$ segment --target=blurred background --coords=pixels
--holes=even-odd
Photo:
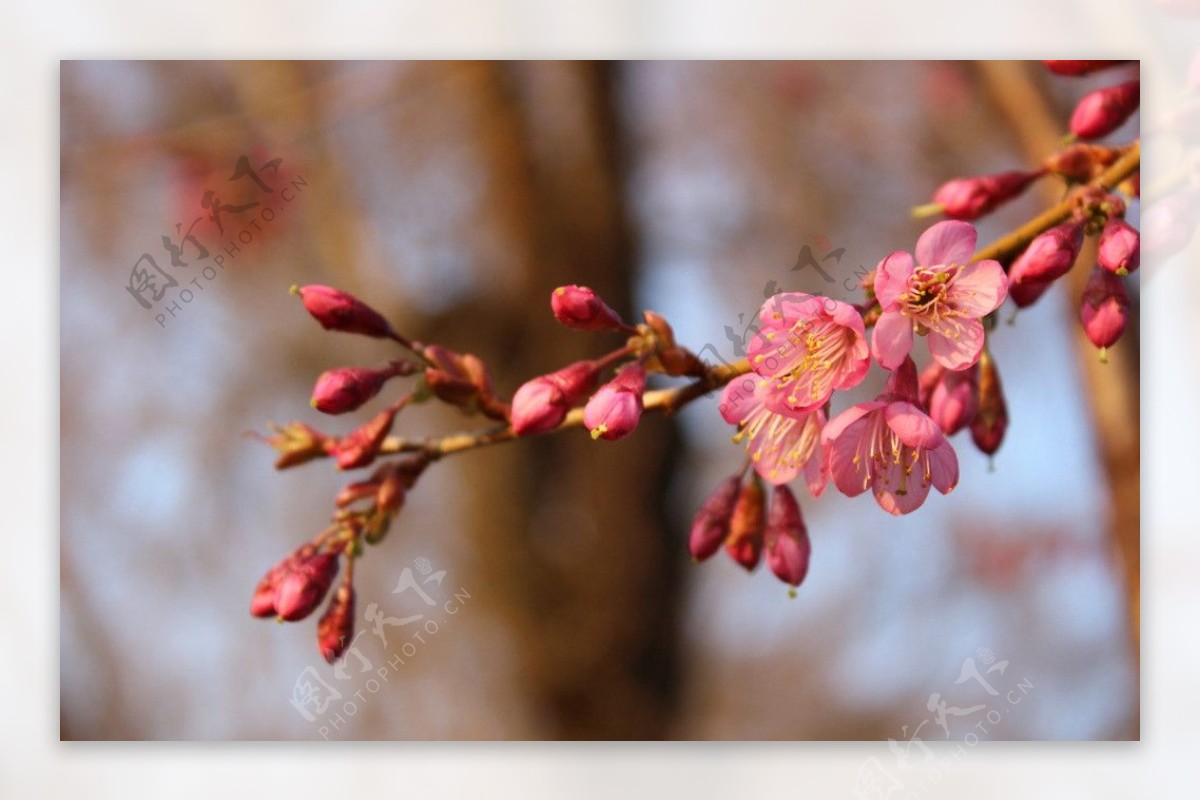
[[[1138,737],[1137,545],[1139,485],[1136,324],[1101,367],[1077,328],[1078,285],[1061,284],[992,337],[1012,422],[993,466],[959,434],[960,488],[897,520],[866,498],[801,497],[815,553],[797,599],[764,569],[750,576],[724,557],[694,566],[683,543],[695,506],[742,458],[710,399],[670,419],[649,415],[629,439],[593,444],[583,431],[483,450],[440,462],[423,477],[388,538],[357,565],[361,650],[340,675],[317,656],[313,621],[277,626],[246,613],[253,585],[270,565],[323,527],[345,478],[323,462],[277,474],[273,451],[243,434],[295,419],[342,434],[362,420],[325,419],[307,405],[314,377],[331,366],[378,364],[394,352],[375,340],[324,333],[286,291],[292,283],[331,283],[369,300],[409,336],[481,355],[504,396],[531,376],[612,348],[611,338],[565,331],[553,322],[546,298],[557,284],[589,284],[627,316],[649,307],[668,316],[681,342],[727,359],[771,288],[857,299],[856,281],[891,250],[910,249],[925,225],[907,213],[945,179],[1024,166],[1052,149],[1076,98],[1114,78],[1049,79],[1036,63],[782,62],[63,62],[61,76],[61,738],[74,739],[890,739],[916,760],[922,739],[1126,739]],[[424,561],[446,574],[437,603],[460,597],[432,632],[385,625],[383,642],[361,618],[369,604],[397,619],[422,611],[419,599],[392,590]],[[478,422],[431,405],[404,411],[396,431],[417,436],[477,427]],[[1034,191],[980,223],[981,243],[1001,235],[1056,198]],[[795,265],[806,246],[824,261],[833,282]],[[141,302],[128,289],[135,266],[153,279]],[[300,701],[306,688],[336,699],[320,710]],[[881,384],[876,371],[849,401],[872,397]],[[229,180],[242,156],[256,173]],[[180,246],[178,267],[161,241]],[[219,205],[223,232],[207,217]]]

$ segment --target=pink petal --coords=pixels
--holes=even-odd
[[[930,330],[926,337],[932,358],[948,370],[964,370],[979,361],[984,344],[984,332],[982,324],[976,319],[962,319],[959,327],[950,336],[940,330]]]
[[[910,403],[900,401],[891,403],[885,410],[885,418],[889,427],[904,444],[912,448],[931,449],[938,447],[945,441],[944,432],[929,416]]]
[[[766,300],[760,308],[759,313],[759,319],[765,325],[776,326],[784,330],[788,330],[797,319],[808,319],[819,313],[820,303],[814,296],[800,292],[786,292],[774,295]]]
[[[831,443],[838,438],[850,425],[869,413],[885,407],[888,403],[881,401],[873,401],[854,405],[847,409],[830,420],[825,426],[822,433],[822,442]]]
[[[803,470],[806,484],[812,497],[820,497],[826,488],[829,478],[829,469],[822,449],[819,445],[805,465]]]
[[[874,290],[884,312],[896,309],[908,291],[908,283],[914,268],[913,256],[903,251],[897,251],[884,258],[878,265],[874,282]]]
[[[967,265],[957,276],[948,288],[947,300],[950,305],[973,317],[981,317],[993,311],[1002,304],[1007,294],[1008,279],[998,261],[985,260]]]
[[[760,391],[759,387],[768,382],[751,373],[734,379],[723,389],[719,404],[718,410],[726,422],[733,425],[737,425],[745,421],[763,402],[758,395]]]
[[[788,483],[794,479],[800,472],[800,465],[787,465],[782,458],[784,452],[781,448],[772,452],[767,452],[763,458],[753,461],[753,467],[760,477],[769,484],[775,486]],[[761,441],[766,439],[766,434],[761,434],[752,440],[748,446],[749,452],[753,453],[761,447]]]
[[[874,495],[881,508],[893,515],[901,515],[910,513],[921,506],[927,498],[929,490],[929,485],[923,482],[916,472],[908,476],[904,493],[899,493],[897,479],[892,478],[886,487],[877,480],[873,489]],[[900,466],[894,466],[891,474],[901,472]]]
[[[885,311],[877,321],[872,334],[872,347],[876,360],[886,369],[893,370],[900,365],[912,350],[913,340],[912,323],[898,311]]]
[[[920,265],[930,267],[949,264],[967,264],[974,252],[977,240],[977,231],[971,223],[955,220],[947,220],[935,224],[925,231],[918,240],[915,251],[916,262]]]
[[[825,298],[822,307],[828,318],[836,324],[849,328],[857,334],[859,338],[865,339],[865,331],[862,316],[852,305],[843,302]]]
[[[930,468],[932,483],[942,494],[947,494],[955,488],[959,479],[959,468],[956,453],[951,443],[947,440],[939,446],[929,451]]]
[[[861,440],[870,435],[871,423],[870,417],[861,417],[849,425],[833,440],[829,449],[829,471],[837,489],[849,497],[854,497],[864,492],[867,486],[866,475],[867,462],[862,459],[854,461],[860,450]],[[836,423],[836,419],[828,425],[826,431]]]

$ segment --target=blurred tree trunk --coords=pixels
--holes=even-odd
[[[619,442],[593,442],[583,431],[532,440],[515,447],[488,449],[459,461],[456,480],[467,494],[473,535],[470,581],[518,635],[521,690],[532,703],[533,736],[560,739],[652,739],[665,737],[674,701],[678,602],[683,547],[671,539],[662,507],[675,442],[674,423],[655,416],[644,419],[635,436]],[[519,290],[504,297],[484,297],[435,321],[428,339],[471,348],[491,365],[498,392],[509,396],[524,379],[624,345],[621,335],[572,332],[556,324],[548,309],[549,294],[558,284],[575,283],[591,286],[627,317],[633,307],[635,256],[625,211],[611,68],[599,63],[459,64],[487,112],[483,147],[492,173],[486,193],[519,262]]]

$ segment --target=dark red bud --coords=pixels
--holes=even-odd
[[[351,294],[331,287],[318,285],[291,288],[294,294],[299,294],[306,309],[325,329],[358,334],[379,338],[396,336],[391,326],[383,316]]]
[[[1099,89],[1084,96],[1077,105],[1070,121],[1070,130],[1081,139],[1091,139],[1105,136],[1118,128],[1138,109],[1140,101],[1140,81],[1133,80],[1124,83]]]
[[[336,576],[338,565],[338,553],[320,553],[293,563],[280,578],[277,584],[274,600],[275,611],[279,618],[288,621],[297,621],[310,615],[324,598]]]
[[[763,485],[756,473],[742,488],[735,505],[730,523],[729,534],[725,542],[726,552],[733,560],[748,570],[753,570],[760,561],[763,545],[763,538],[766,521],[766,497]]]
[[[699,561],[706,560],[714,554],[728,537],[731,520],[741,485],[741,475],[734,475],[722,482],[705,500],[695,515],[689,535],[688,547],[692,557]]]
[[[781,580],[794,588],[802,583],[808,572],[811,553],[811,545],[798,503],[794,495],[786,485],[779,485],[774,488],[768,520],[765,531],[765,544],[768,568]]]
[[[354,626],[355,594],[353,587],[347,583],[343,583],[338,588],[318,624],[317,631],[318,650],[327,662],[332,663],[345,653],[353,639]]]

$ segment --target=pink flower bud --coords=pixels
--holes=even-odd
[[[1050,287],[1052,282],[1029,282],[1019,283],[1009,281],[1009,296],[1019,308],[1026,308],[1038,300]]]
[[[971,424],[971,432],[973,443],[986,455],[993,455],[1002,444],[1008,423],[1007,408],[998,371],[990,353],[985,350],[979,364],[979,393],[978,410]]]
[[[941,206],[945,215],[953,219],[972,220],[990,212],[1001,204],[1019,195],[1035,179],[1044,174],[1043,170],[1030,171],[1013,171],[984,176],[951,180],[939,187],[934,194],[933,203]]]
[[[955,371],[947,370],[934,361],[920,375],[921,404],[928,410],[930,418],[935,421],[947,436],[958,432],[971,423],[978,409],[978,366],[974,365],[964,370]]]
[[[567,327],[582,331],[614,331],[623,330],[627,327],[616,313],[602,301],[598,295],[590,288],[574,285],[560,286],[551,293],[551,308],[557,320]]]
[[[1048,284],[1066,274],[1075,263],[1083,242],[1083,224],[1071,221],[1052,228],[1037,236],[1015,260],[1009,270],[1010,292],[1014,284]]]
[[[919,382],[915,364],[911,357],[905,357],[898,367],[890,374],[885,384],[884,393],[892,400],[904,401],[915,404],[920,402],[920,393]]]
[[[511,414],[513,431],[519,436],[528,436],[549,431],[560,425],[567,413],[595,387],[599,372],[595,363],[591,361],[578,361],[553,373],[534,378],[522,385],[513,396]]]
[[[397,375],[396,368],[373,369],[357,367],[345,367],[328,370],[320,375],[315,384],[310,404],[323,413],[335,415],[355,411],[378,394],[386,382]]]
[[[738,499],[741,482],[741,475],[734,475],[725,480],[708,496],[695,515],[690,532],[688,546],[691,556],[698,561],[706,560],[714,554],[728,537],[735,504]]]
[[[583,421],[594,439],[602,438],[612,440],[621,438],[632,432],[639,422],[643,409],[643,393],[645,389],[646,375],[644,368],[636,362],[623,368],[615,378],[600,388],[588,402],[584,410]]]
[[[1119,60],[1043,60],[1043,64],[1053,73],[1063,76],[1075,77],[1089,74],[1098,71],[1130,62]]]
[[[774,490],[765,535],[766,558],[768,567],[781,580],[794,588],[802,583],[808,571],[811,552],[811,545],[798,503],[792,491],[785,485],[778,485]]]
[[[1106,349],[1114,344],[1121,336],[1126,326],[1130,307],[1130,300],[1122,278],[1098,266],[1092,272],[1083,294],[1080,312],[1080,317],[1085,333],[1090,341],[1101,350],[1101,359],[1106,361]]]
[[[345,470],[368,466],[376,457],[383,443],[394,423],[396,415],[409,399],[407,398],[399,403],[380,412],[370,420],[348,435],[338,440],[331,453],[336,459],[339,469]]]
[[[758,475],[754,474],[749,482],[741,489],[734,507],[730,523],[729,533],[725,542],[725,550],[732,559],[747,570],[753,570],[760,562],[764,539],[764,533],[766,514],[766,498],[763,484]]]
[[[280,581],[298,562],[309,558],[316,553],[316,548],[310,543],[306,543],[275,565],[265,574],[256,587],[252,600],[250,610],[252,615],[258,617],[272,617],[276,615],[275,602],[275,594]]]
[[[1098,248],[1098,262],[1101,267],[1119,276],[1124,276],[1138,268],[1140,261],[1140,233],[1122,219],[1113,217],[1107,221],[1100,236]]]
[[[1117,129],[1138,109],[1140,101],[1140,81],[1133,80],[1124,83],[1099,89],[1084,96],[1077,105],[1070,121],[1070,129],[1078,138],[1089,139],[1102,137]]]
[[[326,611],[319,621],[317,629],[318,650],[326,661],[332,664],[346,651],[353,638],[354,627],[355,593],[353,587],[348,583],[343,583],[337,589]]]
[[[385,318],[373,309],[349,293],[328,286],[318,285],[308,285],[303,287],[292,287],[293,294],[299,294],[306,309],[326,330],[355,333],[377,338],[396,338],[396,334]]]
[[[327,593],[337,573],[338,553],[319,553],[296,562],[282,575],[278,582],[273,603],[277,615],[281,620],[296,621],[305,618],[315,610]]]

